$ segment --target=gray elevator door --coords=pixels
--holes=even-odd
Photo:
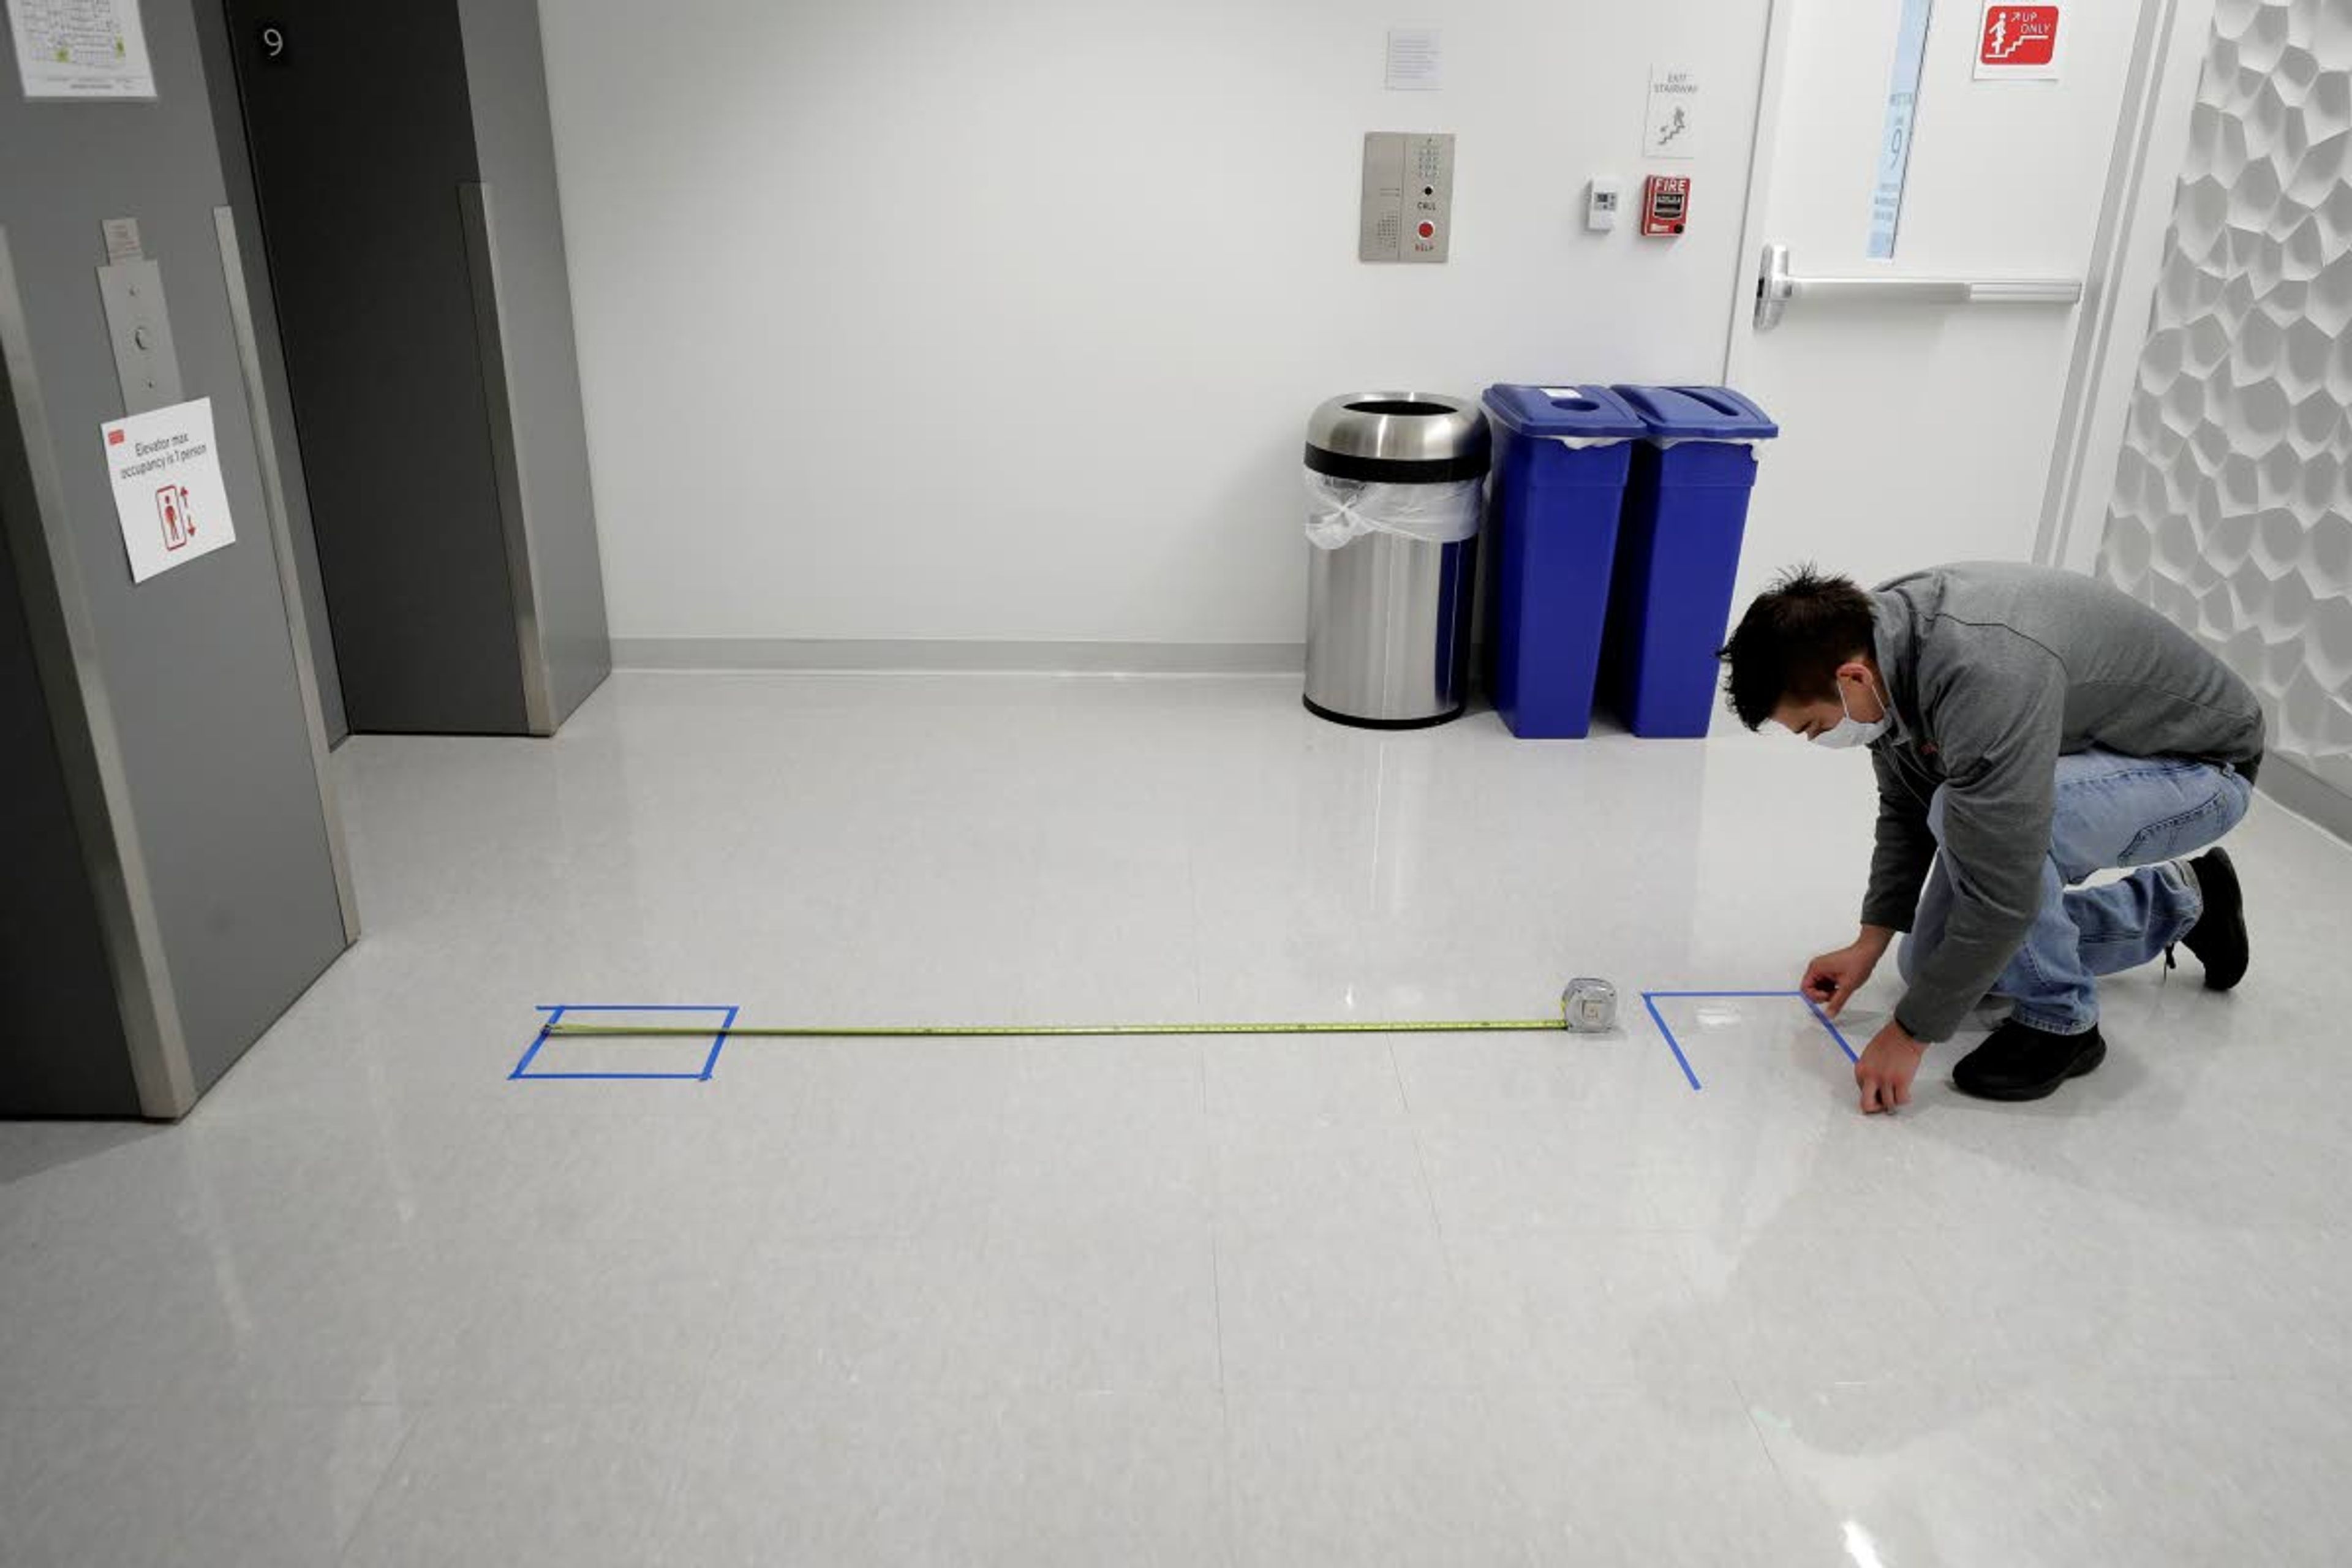
[[[480,178],[455,0],[227,0],[242,100],[349,722],[356,731],[527,732],[515,596],[509,575],[458,188]],[[262,28],[277,28],[283,50],[268,58]]]
[[[83,846],[55,752],[54,719],[37,677],[13,557],[0,528],[0,1116],[68,1114],[134,1115],[139,1106],[94,897],[89,885]],[[0,411],[13,418],[5,384],[0,384]],[[0,426],[0,444],[11,440],[15,430]]]
[[[227,196],[190,5],[154,4],[142,8],[158,94],[152,101],[31,102],[19,93],[13,47],[0,48],[0,222],[8,243],[26,352],[6,369],[37,394],[58,495],[45,521],[64,542],[87,637],[59,654],[103,690],[121,783],[119,829],[135,844],[153,932],[142,955],[176,1015],[193,1089],[213,1084],[346,946],[334,862],[236,340],[215,212]],[[209,399],[235,542],[136,585],[131,580],[101,441],[101,426],[126,411],[96,273],[105,258],[102,224],[132,217],[160,278],[185,397]],[[20,582],[61,575],[48,551],[12,550],[11,571]],[[0,862],[0,877],[63,880],[68,866],[53,858]],[[105,1079],[82,1075],[72,1109],[86,1115],[112,1110]],[[68,1047],[111,1051],[118,1026],[102,1023],[63,1042]],[[0,510],[23,503],[21,484],[0,494]],[[5,523],[12,542],[26,537],[26,524],[13,516]],[[80,900],[69,892],[56,901],[62,921]],[[53,695],[45,699],[52,726],[62,721]],[[49,1074],[45,1094],[72,1087]]]

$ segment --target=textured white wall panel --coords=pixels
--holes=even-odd
[[[2102,573],[2214,646],[2261,693],[2271,713],[2273,749],[2352,798],[2352,0],[2221,0],[2192,120],[2191,135],[2099,563]]]

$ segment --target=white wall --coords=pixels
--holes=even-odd
[[[2189,146],[2121,455],[2100,567],[2112,580],[2168,613],[2222,655],[2261,693],[2270,717],[2273,756],[2302,771],[2295,802],[2337,824],[2352,820],[2352,174],[2345,153],[2352,130],[2352,32],[2342,0],[2222,0],[2190,119]]]
[[[1034,0],[782,4],[762,0],[543,0],[543,27],[613,628],[625,658],[647,640],[698,637],[1289,644],[1301,640],[1305,573],[1296,471],[1306,414],[1322,397],[1360,387],[1403,384],[1473,395],[1496,379],[1708,380],[1722,374],[1763,31],[1765,0],[1646,0],[1635,6],[1530,0],[1427,0],[1394,12],[1342,0]],[[1454,261],[1441,268],[1360,266],[1354,256],[1361,137],[1370,129],[1459,133]],[[1673,244],[1581,232],[1582,184],[1596,170],[1637,181],[1648,166],[1695,174],[1694,232]],[[1644,165],[1640,135],[1653,61],[1702,72],[1704,157],[1693,165]],[[1392,23],[1444,28],[1445,89],[1435,94],[1382,90],[1383,34]]]

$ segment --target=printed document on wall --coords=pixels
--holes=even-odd
[[[1443,87],[1442,37],[1438,30],[1426,28],[1394,28],[1388,31],[1385,86],[1391,90],[1437,90]]]
[[[123,99],[150,100],[157,96],[137,0],[6,0],[24,95],[33,100]]]
[[[103,449],[134,584],[141,583],[234,542],[235,531],[219,466],[211,405],[207,397],[137,415],[102,426]]]

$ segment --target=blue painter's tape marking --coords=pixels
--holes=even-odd
[[[509,1075],[509,1081],[524,1078],[532,1060],[537,1057],[550,1037],[552,1027],[562,1016],[567,1008],[560,1005],[554,1007],[539,1009],[550,1015],[543,1020],[541,1028]]]
[[[1675,1036],[1657,1007],[1655,998],[1660,995],[1677,994],[1664,993],[1643,993],[1644,1004],[1674,1054],[1693,1091],[1700,1091],[1701,1084]]]
[[[699,1075],[701,1081],[709,1081],[712,1076],[731,1029],[736,1024],[740,1012],[740,1005],[730,1005],[726,1008],[724,1019],[713,1041],[710,1051]]]
[[[537,1036],[509,1075],[509,1081],[662,1081],[709,1082],[725,1044],[740,1016],[740,1005],[574,1004],[537,1006],[536,1010],[546,1015]],[[684,1071],[614,1071],[529,1070],[552,1035],[556,1024],[567,1016],[596,1013],[700,1015],[716,1016],[711,1047],[698,1069]]]
[[[1643,992],[1643,995],[1671,999],[1708,998],[1769,998],[1802,996],[1800,991],[1783,990],[1675,990]]]
[[[542,1011],[556,1010],[570,1012],[681,1013],[719,1014],[730,1010],[723,1005],[654,1005],[583,1004],[564,1004],[560,1009],[539,1008]]]
[[[1810,997],[1800,993],[1801,997],[1837,1044],[1851,1063],[1858,1064],[1859,1057],[1835,1023],[1820,1005]]]
[[[697,1082],[705,1081],[704,1075],[695,1072],[593,1072],[543,1071],[527,1075],[530,1081],[548,1081],[569,1080],[581,1081],[642,1080]]]
[[[1858,1056],[1840,1029],[1814,1000],[1801,990],[1747,990],[1716,991],[1679,990],[1675,991],[1646,991],[1642,994],[1647,1008],[1695,1091],[1702,1087],[1675,1034],[1655,1005],[1659,999],[1729,999],[1787,998],[1801,1001],[1851,1063],[1858,1063]]]

